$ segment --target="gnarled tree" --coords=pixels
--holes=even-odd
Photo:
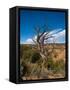
[[[37,46],[37,48],[42,58],[42,59],[47,60],[48,56],[48,54],[52,53],[52,52],[54,48],[54,45],[53,48],[49,51],[48,47],[46,50],[45,48],[45,44],[47,47],[48,43],[48,39],[53,38],[54,38],[52,33],[51,35],[50,32],[46,26],[41,27],[43,28],[37,27],[36,26],[35,30],[37,36],[35,40],[34,38],[33,41]],[[43,29],[43,30],[42,31],[42,29]]]

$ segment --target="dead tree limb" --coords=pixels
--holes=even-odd
[[[53,38],[53,35],[49,33],[51,32],[48,32],[48,30],[44,29],[42,32],[40,27],[36,27],[35,30],[36,34],[37,32],[37,36],[36,40],[33,40],[33,41],[37,46],[41,56],[43,59],[47,59],[49,51],[48,52],[48,48],[46,51],[45,47],[45,43],[48,39]],[[46,45],[48,44],[47,42]]]

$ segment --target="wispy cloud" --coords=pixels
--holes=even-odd
[[[29,38],[23,43],[26,44],[34,44],[33,40],[30,38]]]
[[[56,30],[52,30],[48,35],[48,36],[52,35],[54,38],[49,38],[47,41],[47,43],[55,43],[53,42],[58,43],[65,43],[65,28],[64,30],[60,29],[54,29]],[[35,40],[36,42],[37,36],[36,34],[33,38],[29,38],[22,44],[36,44],[32,41]],[[46,44],[46,41],[45,42]]]
[[[55,30],[51,31],[49,35],[52,35],[53,37],[54,38],[50,38],[46,41],[49,43],[54,43],[52,42],[59,43],[65,43],[65,29],[63,30],[60,29],[59,33],[57,30]]]

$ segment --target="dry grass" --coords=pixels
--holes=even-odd
[[[21,53],[20,58],[20,74],[22,79],[25,80],[30,80],[45,79],[51,79],[60,78],[64,78],[65,76],[65,46],[63,45],[57,45],[59,44],[55,45],[55,47],[53,51],[54,52],[50,54],[47,61],[41,59],[43,58],[39,57],[38,56],[39,56],[37,52],[38,52],[36,48],[36,46],[26,45],[21,45],[20,50],[20,55]],[[49,45],[47,46],[45,44],[45,49],[48,48],[50,51],[52,47],[52,45]],[[36,61],[34,62],[33,64],[32,59]],[[37,60],[36,56],[37,57],[39,58]]]

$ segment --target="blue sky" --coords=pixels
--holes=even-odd
[[[51,32],[55,32],[54,33],[58,31],[59,30],[60,30],[59,34],[58,32],[56,36],[55,34],[56,38],[60,33],[61,37],[59,39],[59,36],[56,42],[57,43],[65,43],[65,33],[64,35],[65,31],[65,13],[63,12],[58,12],[44,11],[40,11],[26,10],[21,9],[20,12],[20,43],[27,44],[25,43],[29,44],[33,42],[31,41],[34,36],[35,38],[36,34],[34,29],[37,25],[38,26],[42,27],[43,25],[47,25],[49,29],[47,31],[51,30]]]

